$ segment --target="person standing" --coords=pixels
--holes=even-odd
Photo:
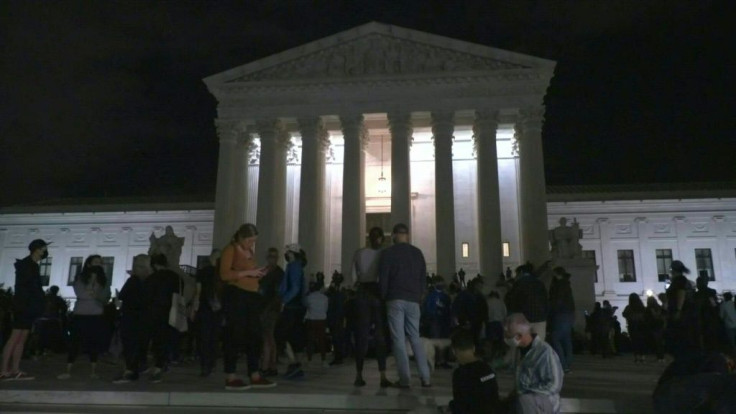
[[[724,325],[726,332],[727,338],[732,348],[736,348],[736,306],[733,300],[733,295],[730,291],[723,294],[723,301],[719,306],[719,315]]]
[[[200,368],[200,377],[207,377],[214,371],[216,355],[216,345],[218,341],[222,307],[217,290],[217,271],[216,266],[221,252],[217,249],[212,249],[207,264],[197,271],[196,278],[197,282],[195,290],[195,296],[193,304],[193,309],[197,338],[197,342],[199,346]]]
[[[70,378],[72,368],[80,351],[88,353],[91,364],[90,378],[97,378],[96,367],[98,355],[106,349],[109,344],[108,340],[108,328],[103,315],[105,306],[111,298],[110,284],[101,266],[92,265],[85,268],[74,283],[74,290],[77,298],[74,308],[72,322],[72,339],[68,355],[66,372],[56,377],[63,380]]]
[[[151,274],[150,257],[144,254],[140,254],[134,257],[130,276],[126,281],[118,295],[118,299],[122,302],[120,324],[120,332],[123,348],[125,367],[123,374],[114,380],[113,383],[120,384],[136,381],[139,377],[140,364],[146,362],[147,350],[144,345],[144,327],[147,316],[146,311],[144,284],[146,279]]]
[[[393,351],[397,364],[399,379],[394,385],[399,388],[409,388],[411,375],[406,347],[407,338],[411,345],[419,371],[422,387],[431,387],[429,366],[419,333],[419,327],[421,314],[420,305],[426,282],[426,263],[421,250],[410,244],[410,235],[408,226],[400,223],[395,225],[392,232],[394,244],[382,252],[379,264],[379,282],[382,297],[386,302],[389,326],[393,344]]]
[[[354,318],[347,318],[354,323],[355,331],[355,352],[356,374],[354,384],[357,388],[366,385],[362,375],[365,357],[367,353],[371,326],[374,326],[374,334],[375,352],[380,374],[380,387],[385,388],[391,385],[386,375],[386,361],[387,351],[385,334],[386,320],[385,305],[381,297],[381,290],[379,286],[379,260],[384,239],[384,231],[379,227],[374,227],[369,230],[368,246],[360,249],[355,252],[352,266],[358,287],[352,307]]]
[[[432,278],[432,288],[428,295],[426,296],[422,310],[428,324],[428,337],[433,339],[440,338],[449,338],[450,334],[452,319],[451,304],[451,300],[445,291],[445,283],[442,276],[437,275]]]
[[[153,352],[155,365],[150,374],[149,381],[153,383],[158,383],[162,381],[164,367],[166,363],[167,348],[170,343],[173,329],[169,324],[169,316],[172,303],[172,295],[182,289],[181,280],[178,274],[168,268],[168,261],[166,256],[162,254],[155,254],[150,257],[150,261],[153,272],[144,282],[144,301],[146,317],[144,327],[144,347],[147,348],[150,342]]]
[[[549,320],[551,325],[551,342],[554,349],[557,353],[559,357],[565,373],[570,372],[573,353],[572,338],[572,331],[575,320],[575,308],[573,294],[570,283],[570,274],[566,272],[563,268],[558,267],[554,269],[554,278],[550,286],[549,295],[550,316]]]
[[[16,274],[13,301],[13,320],[11,334],[3,349],[2,364],[0,368],[0,380],[31,380],[35,378],[20,370],[20,362],[30,330],[34,322],[43,312],[45,302],[41,279],[39,262],[48,256],[48,243],[41,239],[35,239],[28,246],[30,254],[22,260],[16,260],[15,267]]]
[[[546,329],[548,313],[548,300],[546,288],[535,273],[532,265],[529,263],[517,267],[517,276],[513,286],[506,296],[507,306],[509,313],[523,313],[531,325],[532,330],[544,342],[546,338]]]
[[[259,292],[263,297],[264,303],[264,307],[261,319],[264,337],[262,363],[262,375],[267,377],[277,375],[277,362],[278,350],[275,337],[275,331],[281,311],[282,303],[278,293],[279,288],[284,276],[284,270],[278,265],[279,257],[279,252],[277,248],[272,247],[268,249],[266,260],[267,262],[267,274],[259,281]]]
[[[633,353],[635,358],[635,363],[645,363],[647,326],[646,321],[646,309],[638,294],[632,292],[629,296],[629,302],[622,314],[626,320],[631,341]]]
[[[306,254],[297,243],[286,246],[285,253],[286,264],[285,274],[279,289],[279,294],[282,304],[282,311],[276,329],[276,337],[279,347],[284,344],[289,363],[285,377],[290,378],[296,378],[303,377],[304,373],[301,367],[299,356],[305,345],[304,317],[306,312],[303,300],[307,290],[304,269],[307,263]]]
[[[505,303],[500,298],[498,291],[491,291],[487,299],[488,315],[488,323],[486,331],[486,338],[494,343],[503,340],[503,324],[507,315],[507,309]]]
[[[223,290],[223,300],[225,320],[224,353],[224,370],[226,374],[225,390],[246,390],[250,388],[273,388],[276,384],[261,376],[259,365],[263,340],[261,317],[263,299],[258,292],[260,279],[266,274],[266,267],[258,268],[255,256],[255,246],[258,236],[258,231],[255,225],[248,223],[240,226],[222,253],[219,272],[221,280],[225,283]],[[240,346],[245,341],[250,386],[236,375],[238,353]]]
[[[664,343],[665,317],[665,312],[654,297],[652,296],[647,298],[646,316],[647,314],[647,327],[649,331],[649,336],[651,347],[655,353],[659,363],[664,363]]]
[[[326,350],[327,346],[326,333],[326,328],[327,312],[329,304],[329,298],[322,292],[323,282],[310,282],[309,294],[304,299],[306,310],[305,319],[307,327],[307,345],[306,349],[307,357],[307,361],[311,362],[313,353],[317,347],[320,353],[322,366],[324,367],[326,363]]]
[[[341,365],[346,352],[345,330],[345,307],[347,298],[342,286],[344,279],[341,273],[334,271],[331,282],[327,292],[328,300],[327,323],[331,338],[333,350],[333,359],[330,363],[329,366]]]

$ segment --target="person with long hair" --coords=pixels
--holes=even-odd
[[[98,355],[104,351],[109,344],[107,340],[108,336],[107,327],[103,316],[105,306],[110,299],[111,295],[110,283],[101,265],[103,261],[98,254],[87,257],[81,273],[74,283],[74,289],[77,299],[75,303],[72,321],[71,343],[68,354],[66,371],[56,377],[60,379],[70,379],[71,371],[80,350],[88,354],[91,362],[90,378],[97,378],[96,367]]]
[[[259,292],[259,281],[266,273],[267,268],[259,268],[256,263],[255,246],[258,236],[258,231],[255,225],[248,223],[240,226],[233,236],[230,242],[223,250],[220,263],[219,274],[225,285],[222,292],[225,327],[223,342],[224,371],[226,375],[225,390],[245,390],[251,388],[268,388],[277,385],[261,375],[259,366],[263,341],[263,333],[261,325],[262,298]],[[250,384],[246,383],[236,375],[239,346],[244,342],[245,346]]]
[[[645,363],[647,326],[646,321],[646,309],[638,294],[632,292],[629,296],[629,302],[622,314],[627,321],[628,331],[631,340],[633,353],[634,353],[635,363]]]
[[[651,346],[656,355],[658,362],[663,363],[664,361],[664,332],[666,321],[665,322],[666,317],[665,312],[655,297],[651,296],[647,298],[646,316],[647,314],[647,324]]]
[[[260,281],[259,286],[259,290],[264,300],[264,306],[261,320],[264,334],[263,342],[262,373],[266,377],[278,375],[277,366],[277,361],[278,351],[275,334],[275,331],[282,307],[281,300],[278,294],[279,287],[284,277],[284,270],[278,265],[279,257],[279,252],[277,248],[273,247],[268,249],[266,260],[268,268],[267,274]]]

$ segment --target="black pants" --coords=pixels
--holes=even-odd
[[[385,336],[386,316],[384,303],[378,296],[377,286],[371,286],[374,284],[366,284],[369,286],[363,286],[358,292],[355,299],[355,326],[356,346],[355,352],[356,368],[358,372],[362,372],[365,358],[368,349],[371,326],[374,326],[374,333],[373,337],[375,345],[376,356],[380,371],[386,371],[386,341]]]
[[[146,328],[142,348],[147,350],[149,343],[153,353],[155,366],[156,368],[163,369],[167,362],[167,354],[172,335],[173,328],[168,323],[167,319],[156,318],[149,322]]]
[[[261,356],[263,341],[263,332],[261,326],[261,313],[263,306],[263,297],[257,293],[250,292],[231,286],[226,286],[223,292],[223,297],[225,317],[225,327],[223,347],[224,369],[225,374],[231,374],[236,373],[238,353],[241,345],[245,345],[249,375],[259,372],[259,361]]]
[[[330,332],[331,340],[333,349],[334,359],[337,361],[342,361],[346,353],[345,334],[344,317],[339,317],[334,320],[329,321],[328,325]]]
[[[120,332],[123,349],[123,356],[125,360],[126,370],[134,372],[138,372],[142,364],[146,363],[148,348],[147,343],[145,343],[146,335],[146,330],[142,318],[136,317],[126,317],[125,315],[121,317],[120,326]]]
[[[299,352],[303,351],[306,345],[306,333],[304,320],[306,308],[292,303],[285,306],[276,324],[276,340],[279,348],[281,348],[288,342],[294,352]]]
[[[208,372],[214,369],[216,357],[216,346],[219,334],[220,321],[219,314],[214,312],[210,309],[200,308],[197,314],[197,329],[201,371]]]
[[[81,351],[88,354],[92,363],[97,362],[98,356],[101,352],[105,351],[110,342],[105,343],[108,337],[107,332],[107,325],[102,315],[75,315],[72,320],[71,333],[71,342],[68,354],[67,363],[71,364],[75,362],[79,352]]]

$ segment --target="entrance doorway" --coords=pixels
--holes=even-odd
[[[371,228],[376,227],[382,228],[385,236],[383,246],[381,247],[386,247],[390,246],[391,242],[391,230],[392,232],[391,216],[390,212],[383,212],[379,213],[366,213],[366,226],[365,235],[366,245],[368,245],[368,234]]]

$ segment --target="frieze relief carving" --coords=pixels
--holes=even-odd
[[[654,233],[661,234],[666,233],[670,233],[671,231],[670,224],[666,223],[656,223],[653,225],[654,231]]]
[[[693,223],[693,232],[696,233],[705,233],[709,232],[710,228],[709,223],[705,222],[696,222],[698,223]]]
[[[229,82],[242,82],[285,79],[346,78],[375,75],[396,75],[475,71],[486,71],[510,69],[524,69],[529,67],[522,65],[423,44],[378,34],[372,34],[356,40],[322,50],[236,79]]]

